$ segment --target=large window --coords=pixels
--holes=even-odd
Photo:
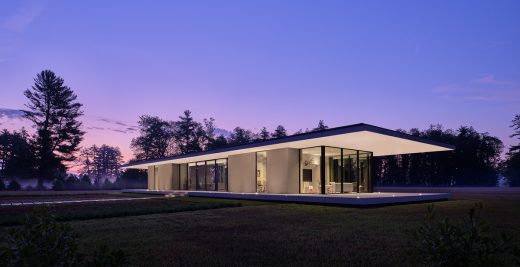
[[[357,151],[355,150],[343,149],[343,187],[342,192],[345,193],[358,192],[357,182],[358,178],[357,165]]]
[[[371,191],[370,188],[370,153],[366,152],[361,152],[360,150],[359,155],[359,177],[358,182],[359,180],[359,185],[358,192],[362,192],[366,193]]]
[[[206,161],[205,172],[205,189],[203,190],[212,191],[216,191],[216,187],[215,170],[215,161]]]
[[[312,148],[300,149],[300,193],[308,193],[317,194],[321,192],[321,168],[320,170],[321,162],[321,147],[314,147]]]
[[[325,193],[329,194],[332,193],[341,193],[341,148],[326,147],[325,150]]]
[[[257,152],[256,155],[256,185],[257,183],[256,191],[259,193],[263,193],[267,191],[267,160],[267,153],[265,152]]]
[[[228,182],[227,173],[228,173],[227,166],[227,159],[218,159],[220,160],[216,160],[215,175],[216,191],[227,191]]]
[[[360,193],[372,191],[371,170],[371,165],[372,153],[370,152],[347,149],[322,146],[302,149],[300,151],[300,193],[312,193],[317,194],[322,193],[326,194],[341,193]]]
[[[197,190],[202,190],[204,191],[208,189],[206,189],[205,174],[205,163],[203,160],[202,162],[198,162],[196,163],[197,167],[196,169],[197,171]]]
[[[227,159],[220,159],[216,160],[201,161],[194,163],[188,163],[187,167],[188,179],[188,189],[194,191],[227,191],[228,184],[228,180]]]
[[[197,167],[195,163],[189,163],[188,166],[188,188],[193,191],[196,190],[200,190],[199,187],[200,186],[199,182],[197,178]]]

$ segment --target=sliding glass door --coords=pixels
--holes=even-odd
[[[264,150],[264,152],[257,152],[256,155],[256,192],[261,193],[265,193],[267,190],[267,154]]]
[[[340,148],[322,146],[302,149],[300,151],[300,193],[323,194],[350,193],[364,193],[372,191],[371,168],[372,153],[371,152]]]

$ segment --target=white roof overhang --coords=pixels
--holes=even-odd
[[[139,169],[145,169],[149,166],[164,164],[177,164],[225,158],[232,155],[285,148],[295,148],[297,149],[320,146],[326,146],[346,148],[373,152],[373,156],[379,156],[416,153],[446,151],[453,150],[454,146],[408,135],[403,133],[365,124],[354,125],[335,128],[317,132],[307,133],[259,142],[213,150],[187,154],[154,160],[131,163],[123,166],[124,168]]]

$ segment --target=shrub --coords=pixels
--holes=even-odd
[[[111,250],[104,246],[99,247],[95,253],[89,256],[81,255],[78,251],[79,235],[74,232],[69,224],[57,222],[55,217],[46,205],[42,205],[35,208],[26,218],[22,227],[11,229],[8,233],[7,240],[3,241],[4,247],[0,247],[0,266],[29,266],[33,267],[54,266],[58,267],[65,266],[124,266],[128,264],[127,257],[121,249]]]
[[[493,236],[488,225],[480,219],[482,204],[478,204],[475,208],[470,209],[468,216],[465,220],[457,223],[452,223],[448,218],[439,219],[434,210],[434,206],[430,205],[428,208],[427,218],[424,224],[413,232],[413,239],[416,243],[412,245],[416,251],[416,257],[417,265],[424,266],[507,266],[520,264],[520,249],[507,235],[502,234],[498,237]]]
[[[84,190],[88,190],[92,189],[92,183],[90,177],[87,175],[83,175],[80,180],[79,187],[79,189]]]
[[[0,191],[3,190],[7,189],[6,188],[4,181],[0,178]]]
[[[12,179],[9,184],[8,183],[7,190],[9,190],[16,191],[21,190],[21,185],[15,180],[17,179]]]
[[[70,174],[64,182],[64,186],[66,190],[75,190],[79,189],[79,179],[75,176],[71,174]]]
[[[63,177],[61,176],[60,176],[54,181],[53,185],[52,190],[58,191],[62,191],[65,190],[65,181]]]
[[[77,255],[77,236],[68,224],[58,223],[50,212],[47,206],[43,205],[34,209],[26,218],[22,227],[13,229],[8,233],[8,246],[1,250],[2,266],[77,266],[79,262]]]
[[[102,189],[111,190],[111,189],[115,189],[114,186],[114,184],[107,178],[106,178],[103,183],[102,185]]]

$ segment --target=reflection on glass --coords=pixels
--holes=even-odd
[[[360,150],[359,157],[359,191],[360,193],[364,193],[369,192],[369,174],[370,176],[369,169],[369,153],[367,152],[361,152]]]
[[[215,175],[215,161],[206,161],[206,165],[205,172],[206,175],[205,180],[206,183],[204,187],[206,191],[207,190],[212,191],[216,190]]]
[[[320,194],[321,190],[320,163],[321,147],[313,147],[313,148],[300,149],[300,192],[303,193]]]
[[[198,190],[197,171],[197,167],[195,163],[189,163],[188,166],[188,185],[189,190]]]
[[[205,177],[205,163],[204,161],[202,162],[198,162],[196,163],[197,167],[197,180],[196,178],[197,183],[196,190],[207,190],[206,186]]]
[[[357,179],[358,175],[357,168],[357,151],[355,150],[343,149],[343,193],[348,193],[357,192]]]
[[[189,190],[188,186],[187,165],[183,164],[182,163],[179,167],[180,175],[181,186],[180,190]]]
[[[227,191],[227,160],[225,159],[216,160],[215,178],[216,184],[216,191]]]
[[[324,185],[323,192],[327,194],[342,193],[362,193],[371,192],[372,182],[371,164],[373,153],[364,151],[330,147],[324,147],[324,166],[320,166],[321,162],[321,147],[314,147],[310,148],[300,149],[300,193],[322,193],[321,171],[324,171]]]
[[[267,172],[266,174],[267,166],[267,153],[265,152],[257,152],[256,155],[256,175],[257,189],[256,189],[258,193],[262,193],[266,192],[267,178]]]
[[[213,160],[203,161],[195,163],[189,163],[187,169],[188,185],[185,187],[189,190],[198,191],[227,191],[228,181],[227,159],[219,159],[217,160]]]
[[[325,194],[337,193],[341,193],[341,148],[326,147],[325,150]]]

